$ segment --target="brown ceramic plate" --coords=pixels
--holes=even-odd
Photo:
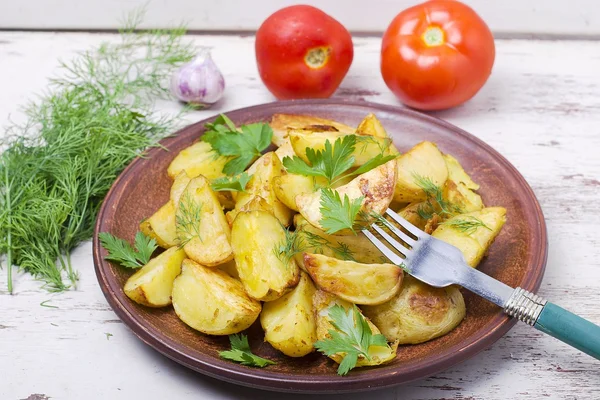
[[[217,353],[229,347],[228,337],[210,337],[194,331],[179,320],[171,308],[151,309],[138,305],[127,298],[122,289],[130,272],[103,259],[106,253],[99,245],[97,232],[108,232],[131,241],[141,220],[149,216],[169,199],[170,180],[166,174],[167,166],[179,151],[195,142],[202,133],[205,120],[185,128],[161,142],[169,151],[157,148],[150,150],[145,158],[138,158],[119,176],[106,198],[98,218],[93,242],[96,273],[103,292],[115,312],[141,340],[168,357],[203,374],[238,384],[277,391],[302,392],[346,392],[387,387],[430,376],[467,359],[488,347],[508,331],[515,323],[497,307],[470,293],[465,292],[467,315],[459,327],[443,337],[418,345],[400,346],[396,361],[383,366],[353,370],[348,376],[337,376],[337,365],[326,357],[316,353],[297,359],[286,357],[263,342],[263,335],[258,322],[247,331],[254,353],[274,360],[278,364],[264,369],[251,368],[220,359]],[[274,113],[308,114],[337,120],[355,127],[365,115],[373,111],[379,118],[399,149],[403,151],[423,140],[435,141],[441,150],[455,156],[481,187],[480,192],[486,205],[506,206],[508,213],[507,223],[479,268],[486,273],[514,287],[518,286],[531,291],[537,291],[543,275],[547,253],[546,229],[542,212],[533,192],[519,172],[503,157],[479,139],[444,121],[413,111],[385,105],[328,100],[271,103],[228,112],[228,116],[238,124],[269,120]]]

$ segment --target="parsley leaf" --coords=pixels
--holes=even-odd
[[[108,254],[105,259],[116,262],[128,268],[138,269],[148,263],[154,251],[158,247],[155,240],[146,236],[141,232],[137,232],[135,238],[135,250],[129,243],[122,239],[118,238],[107,232],[100,232],[99,237],[102,246],[107,250]]]
[[[346,193],[342,201],[339,192],[328,188],[321,189],[320,210],[322,217],[319,222],[327,234],[332,234],[345,229],[349,229],[356,233],[355,230],[356,220],[360,213],[361,206],[364,196],[351,200]]]
[[[228,175],[234,175],[242,173],[248,165],[270,145],[273,133],[271,127],[265,123],[255,123],[241,126],[237,130],[232,121],[222,114],[212,123],[206,124],[206,131],[202,138],[203,141],[210,143],[212,147],[219,155],[231,157],[231,159],[224,165],[223,172]]]
[[[328,356],[339,354],[343,355],[343,359],[339,366],[337,371],[339,375],[345,375],[356,366],[359,356],[363,357],[370,361],[369,350],[370,346],[388,346],[386,338],[381,334],[373,335],[367,320],[363,317],[358,308],[354,305],[352,309],[347,310],[343,307],[337,304],[328,309],[328,314],[331,324],[334,329],[329,329],[329,338],[317,341],[314,345],[316,349]]]
[[[263,368],[263,367],[276,364],[276,363],[270,360],[257,356],[252,353],[249,345],[247,336],[243,334],[234,334],[229,336],[232,349],[218,353],[221,358],[237,362],[243,365]]]
[[[250,179],[250,176],[245,172],[240,174],[232,177],[226,177],[218,178],[212,181],[211,185],[212,191],[232,191],[245,192],[246,186]]]

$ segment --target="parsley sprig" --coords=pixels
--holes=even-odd
[[[141,232],[136,233],[134,244],[135,248],[125,240],[118,238],[107,232],[100,232],[99,237],[102,246],[107,250],[108,254],[105,259],[116,262],[127,268],[137,269],[142,267],[148,263],[153,253],[158,246],[155,240],[146,236]]]
[[[352,308],[347,310],[343,307],[337,304],[328,309],[328,314],[331,324],[334,329],[329,329],[329,338],[317,341],[314,345],[316,349],[328,356],[339,355],[343,355],[342,363],[340,363],[337,371],[339,375],[346,375],[349,371],[355,367],[360,355],[370,361],[369,348],[372,346],[388,346],[386,338],[381,334],[374,335],[364,316],[360,312],[354,304]]]
[[[333,234],[347,228],[356,234],[357,219],[359,216],[364,195],[352,200],[345,193],[343,200],[337,191],[327,188],[321,190],[320,210],[322,217],[319,222],[324,230],[329,234]]]
[[[212,147],[219,155],[232,158],[224,165],[223,172],[228,175],[236,175],[242,173],[251,162],[257,157],[270,145],[273,133],[271,127],[265,123],[256,123],[245,125],[241,125],[238,130],[233,123],[226,115],[222,114],[212,123],[205,124],[206,131],[202,138],[203,141],[210,143]]]
[[[246,186],[249,181],[251,176],[244,172],[238,175],[230,177],[225,177],[214,179],[211,183],[211,187],[213,191],[232,191],[245,192]]]
[[[276,363],[270,360],[257,356],[252,353],[249,345],[247,336],[243,334],[234,334],[229,336],[230,343],[232,350],[222,351],[218,354],[221,358],[233,361],[244,365],[262,368],[271,365],[275,365]]]
[[[284,157],[283,164],[289,173],[308,176],[321,177],[327,179],[328,185],[330,187],[342,179],[351,176],[357,176],[367,172],[395,158],[397,155],[384,155],[385,149],[382,149],[381,153],[364,164],[354,171],[349,171],[355,161],[353,154],[356,150],[357,140],[357,135],[346,135],[336,139],[333,144],[327,139],[323,150],[315,150],[311,148],[306,148],[306,156],[309,162],[308,164],[298,156],[290,157]]]

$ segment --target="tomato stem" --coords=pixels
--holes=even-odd
[[[442,45],[445,41],[445,36],[444,32],[441,28],[436,26],[431,26],[433,27],[428,27],[421,37],[427,46],[432,47]]]
[[[331,49],[328,47],[322,46],[324,47],[316,47],[308,50],[305,56],[305,62],[310,68],[317,69],[323,67],[328,61]]]

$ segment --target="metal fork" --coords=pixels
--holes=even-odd
[[[392,263],[402,267],[412,276],[434,287],[442,287],[458,284],[499,306],[510,316],[526,323],[600,360],[600,327],[521,288],[514,289],[499,281],[468,265],[459,249],[439,239],[433,237],[414,226],[389,208],[385,213],[409,234],[404,232],[388,221],[384,225],[390,232],[375,224],[370,227],[388,243],[387,245],[366,228],[363,232],[366,236]],[[397,251],[391,250],[388,244]]]

